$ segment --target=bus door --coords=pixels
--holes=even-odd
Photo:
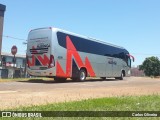
[[[119,77],[121,75],[121,71],[120,62],[118,62],[119,60],[118,59],[120,58],[113,58],[112,63],[112,71],[113,69],[112,76],[115,77]]]
[[[106,76],[108,77],[112,77],[113,75],[113,66],[112,68],[113,64],[112,66],[113,62],[113,58],[109,57],[107,57],[106,71]]]

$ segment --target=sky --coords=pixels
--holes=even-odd
[[[18,54],[25,54],[26,48],[27,46],[23,44],[27,38],[29,31],[36,28],[49,27],[55,27],[59,28],[82,35],[95,38],[115,44],[123,47],[127,49],[135,58],[135,62],[132,63],[132,66],[136,66],[142,64],[146,57],[155,56],[160,57],[160,0],[91,0],[29,0],[0,0],[0,4],[6,5],[6,9],[4,19],[3,39],[2,48],[2,52],[11,52],[11,47],[15,44],[18,48]],[[9,36],[17,38],[21,39],[15,39],[4,36]]]

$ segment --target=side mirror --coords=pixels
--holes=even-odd
[[[128,56],[132,59],[133,63],[135,60],[134,56],[133,56],[129,54],[125,54]]]

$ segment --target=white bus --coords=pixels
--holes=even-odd
[[[30,75],[35,76],[40,76],[53,77],[57,81],[65,81],[68,77],[74,80],[83,81],[88,77],[100,77],[104,79],[111,77],[122,80],[124,76],[130,76],[131,72],[130,70],[131,66],[131,58],[135,59],[125,48],[95,39],[89,37],[83,36],[63,30],[57,28],[53,28],[49,27],[50,28],[41,28],[32,30],[29,32],[27,46],[27,71]]]

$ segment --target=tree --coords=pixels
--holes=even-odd
[[[150,76],[159,76],[160,74],[160,62],[158,58],[159,57],[155,57],[154,56],[146,58],[142,64],[142,65],[139,66],[139,69],[144,71],[145,75]]]

